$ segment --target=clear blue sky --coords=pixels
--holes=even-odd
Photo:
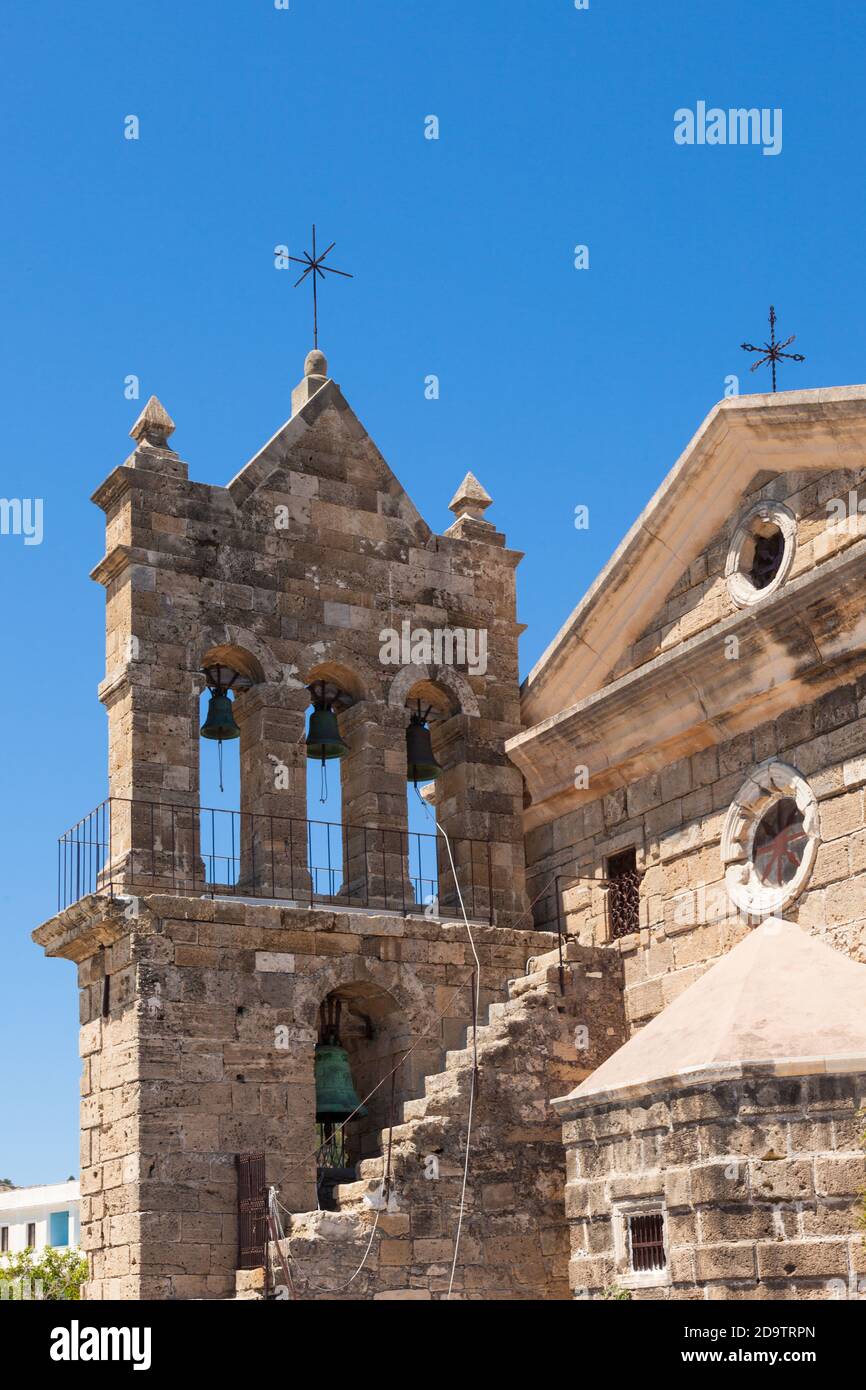
[[[762,341],[770,301],[808,361],[785,371],[782,383],[812,387],[864,381],[864,17],[860,0],[729,0],[723,4],[593,0],[584,12],[568,0],[453,0],[424,5],[386,0],[292,0],[286,12],[266,0],[201,4],[47,0],[4,9],[2,20],[2,458],[2,496],[44,499],[43,544],[0,535],[4,647],[0,1173],[23,1185],[77,1173],[77,998],[72,965],[43,959],[28,933],[54,910],[56,835],[106,795],[106,720],[95,691],[103,670],[103,592],[87,575],[103,553],[103,516],[87,499],[132,447],[126,435],[139,407],[123,397],[127,374],[160,397],[178,423],[174,442],[197,479],[224,484],[285,419],[311,336],[308,294],[272,265],[276,243],[301,251],[313,220],[353,279],[324,285],[319,335],[333,375],[432,527],[445,529],[452,489],[471,468],[495,498],[491,516],[526,557],[519,570],[523,670],[528,670],[717,399],[730,372],[753,391],[740,341]],[[774,158],[755,147],[676,146],[674,110],[707,105],[783,108],[783,150]],[[590,246],[590,270],[574,270],[574,245]],[[574,530],[575,505],[590,506],[590,530]],[[140,140],[123,139],[125,116],[139,116]],[[440,400],[424,400],[427,375],[440,376]],[[439,116],[440,140],[424,139],[426,116]]]

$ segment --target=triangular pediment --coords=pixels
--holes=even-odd
[[[725,400],[713,409],[611,558],[527,678],[522,688],[522,715],[525,729],[553,718],[603,688],[613,677],[628,651],[646,634],[687,571],[725,532],[750,492],[774,476],[862,469],[866,451],[866,386],[742,397]]]

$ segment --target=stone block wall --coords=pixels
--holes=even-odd
[[[218,1298],[233,1292],[237,1255],[236,1153],[264,1150],[267,1177],[290,1210],[305,1211],[317,1205],[314,1058],[320,1003],[334,991],[343,1000],[347,1031],[350,1016],[365,1023],[349,1043],[358,1086],[369,1086],[417,1042],[395,1079],[396,1105],[422,1094],[425,1077],[442,1069],[447,1050],[462,1047],[472,1015],[470,982],[475,963],[464,926],[428,918],[274,907],[259,903],[154,894],[128,901],[87,898],[38,930],[35,936],[47,951],[79,962],[82,1056],[82,1244],[90,1260],[89,1298]],[[527,961],[554,944],[547,933],[476,927],[482,1010],[506,998],[507,980],[524,974]],[[388,1085],[370,1103],[370,1119],[360,1134],[360,1155],[375,1153],[391,1105]]]
[[[394,832],[407,830],[406,735],[411,701],[434,707],[433,744],[443,769],[438,790],[440,819],[452,837],[491,846],[492,890],[497,923],[511,925],[524,911],[521,777],[504,752],[504,740],[519,728],[515,569],[521,557],[468,500],[444,535],[433,534],[332,381],[309,371],[294,415],[225,488],[189,480],[187,466],[168,444],[171,423],[152,400],[133,429],[138,447],[93,495],[106,516],[106,555],[92,574],[106,590],[106,675],[99,692],[108,712],[110,793],[139,803],[113,829],[112,870],[133,891],[164,887],[203,882],[193,816],[199,801],[200,707],[204,663],[225,662],[253,684],[233,705],[240,731],[241,810],[251,816],[259,866],[271,864],[271,850],[290,834],[284,818],[271,834],[269,817],[306,818],[305,716],[311,683],[325,681],[338,690],[348,754],[342,765],[342,817],[347,825]],[[391,883],[401,881],[399,841],[349,842],[349,878],[371,890],[370,903],[386,907],[379,880],[387,850]],[[290,897],[305,869],[303,856],[286,863],[281,855],[259,896]],[[455,630],[484,635],[484,659],[474,661],[452,640]],[[440,647],[412,643],[420,634],[448,633]],[[382,640],[390,631],[401,637],[396,652]],[[164,806],[185,807],[186,821],[171,816]]]
[[[488,1020],[462,1049],[449,1051],[443,1070],[426,1078],[423,1097],[407,1102],[391,1138],[390,1187],[384,1187],[390,1136],[381,1135],[382,1158],[362,1162],[360,1180],[337,1189],[339,1211],[298,1214],[287,1225],[288,1239],[270,1251],[279,1297],[287,1292],[282,1261],[286,1259],[299,1300],[438,1300],[449,1297],[461,1300],[567,1300],[568,1235],[564,1215],[565,1160],[560,1125],[549,1101],[576,1085],[624,1040],[620,963],[612,953],[570,944],[561,987],[555,951],[531,961],[529,975],[510,983],[508,1000],[491,1006]],[[459,1245],[455,1244],[465,1170],[467,1182]],[[473,1068],[477,1057],[478,1083],[473,1097]]]
[[[600,1298],[626,1288],[635,1299],[817,1299],[866,1298],[866,1251],[862,1221],[866,1165],[862,1147],[866,1074],[784,1076],[756,1070],[736,1080],[713,1080],[673,1090],[661,1088],[630,1100],[582,1103],[564,1125],[568,1172],[566,1205],[571,1237],[570,1281],[575,1297]],[[637,1276],[630,1272],[624,1224],[629,1212],[664,1211],[667,1269]]]
[[[806,779],[818,799],[821,844],[806,889],[782,913],[855,959],[866,962],[866,679],[860,677],[738,735],[670,763],[527,833],[529,897],[550,885],[535,907],[536,926],[556,926],[556,910],[551,879],[558,872],[564,875],[563,918],[569,932],[586,945],[610,941],[606,888],[601,883],[608,857],[633,846],[643,878],[640,888],[640,932],[610,943],[624,958],[627,1015],[633,1028],[653,1017],[750,929],[748,919],[739,914],[727,895],[720,846],[727,811],[753,767],[772,755],[794,766]],[[591,881],[568,886],[569,873],[581,873]]]

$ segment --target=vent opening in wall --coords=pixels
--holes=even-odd
[[[640,924],[640,887],[641,875],[637,867],[635,848],[630,848],[608,858],[606,866],[606,876],[609,882],[607,900],[608,904],[609,938],[615,939],[638,932]]]
[[[664,1240],[664,1217],[661,1211],[643,1214],[631,1213],[627,1219],[629,1262],[631,1272],[638,1273],[663,1270],[667,1264]]]

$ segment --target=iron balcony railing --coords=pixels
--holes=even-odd
[[[247,812],[109,797],[58,839],[58,911],[95,892],[110,895],[161,891],[184,895],[231,896],[286,900],[310,906],[333,904],[462,918],[461,902],[472,919],[495,922],[490,842],[414,832]]]

